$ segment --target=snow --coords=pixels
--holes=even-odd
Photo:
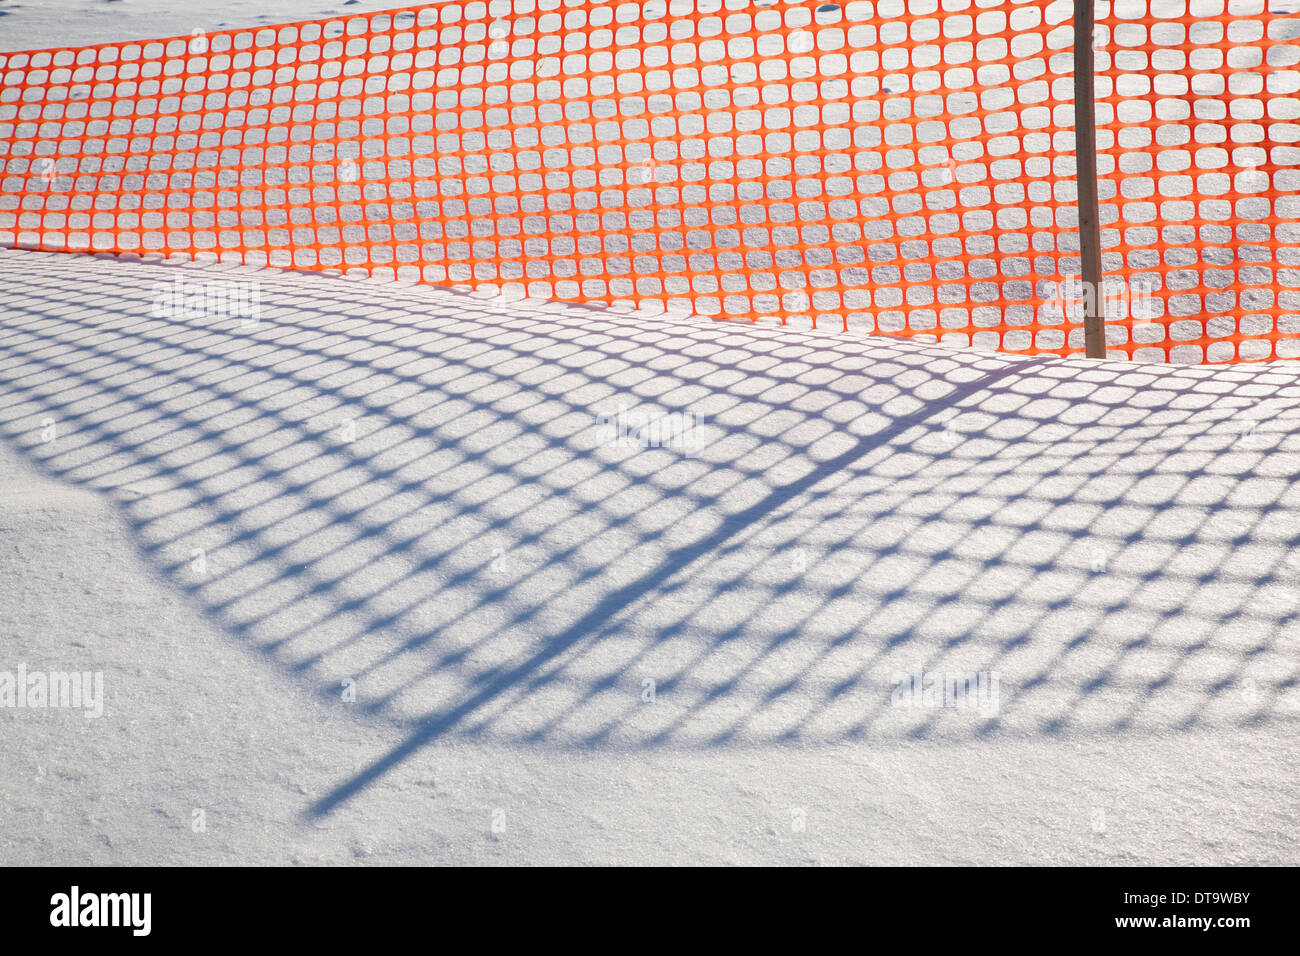
[[[1300,372],[1292,365],[1198,368],[1016,357],[840,333],[629,313],[285,271],[3,250],[0,261],[0,670],[102,671],[107,701],[99,720],[74,709],[0,708],[0,864],[448,863],[1295,864],[1297,776]],[[157,35],[382,7],[282,3],[272,15],[237,2],[215,9],[141,0],[0,5],[6,49]],[[898,705],[898,678],[915,674],[997,676],[997,708]],[[256,288],[259,317],[157,315],[158,292],[179,278],[189,287]],[[691,414],[694,431],[664,448],[618,445],[608,421],[620,411]]]
[[[374,0],[337,0],[333,2],[314,0],[277,0],[272,11],[265,2],[254,0],[223,0],[219,3],[197,2],[178,4],[173,0],[0,0],[0,50],[18,50],[89,45],[117,40],[184,36],[196,30],[211,31],[322,18],[337,15],[349,15],[420,5],[416,3],[401,4]]]
[[[12,251],[1,255],[0,415],[6,654],[33,668],[103,670],[108,701],[98,722],[73,711],[2,710],[4,862],[433,862],[1278,863],[1295,861],[1296,565],[1300,376],[1293,367],[1183,368],[1020,358],[849,335],[637,315],[268,270]],[[152,317],[158,283],[258,282],[260,319]],[[890,706],[897,676],[996,671],[999,710]],[[700,416],[700,449],[618,447],[601,419],[622,407],[688,410]],[[206,833],[191,830],[194,809],[206,810]]]

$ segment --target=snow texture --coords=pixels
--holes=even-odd
[[[0,254],[0,670],[102,672],[106,699],[98,720],[76,709],[0,707],[0,864],[469,863],[1296,864],[1300,551],[1300,371],[1292,365],[1198,368],[1013,357],[837,333],[644,315],[263,269],[3,250]],[[382,3],[176,4],[162,0],[2,2],[0,44],[11,49],[166,35],[380,8]],[[156,308],[179,277],[185,289],[256,289],[258,320]],[[997,680],[994,706],[899,697],[915,673]],[[632,443],[638,423],[675,413],[662,448]]]
[[[0,709],[0,839],[5,863],[342,862],[1294,863],[1297,657],[1300,372],[1292,367],[1197,368],[1013,357],[848,335],[477,298],[452,291],[247,268],[10,251],[0,255],[0,434],[6,446],[0,489],[3,669],[103,671],[107,701],[98,721],[74,710]],[[258,283],[260,318],[154,316],[160,291],[183,283]],[[898,699],[899,677],[914,674],[997,676],[995,709]],[[616,441],[618,411],[692,414],[695,432],[656,448]],[[192,831],[194,809],[206,810],[207,832]]]

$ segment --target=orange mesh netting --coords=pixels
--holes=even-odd
[[[836,4],[763,0],[494,0],[448,3],[281,26],[71,49],[0,54],[0,244],[47,249],[155,252],[496,289],[506,294],[617,303],[735,318],[762,316],[1034,354],[1082,352],[1073,120],[1071,3],[890,0]],[[1110,346],[1117,354],[1182,362],[1300,356],[1296,268],[1297,20],[1267,12],[1261,0],[1199,6],[1178,0],[1150,9],[1140,0],[1097,17],[1098,131]]]
[[[1223,361],[1300,357],[1300,83],[1300,16],[1270,13],[1262,0],[1189,0],[1165,3],[1153,1],[1150,6],[1118,4],[1097,31],[1094,44],[1098,77],[1098,140],[1105,271],[1125,278],[1129,290],[1149,300],[1148,317],[1139,312],[1109,330],[1110,347],[1139,358]]]

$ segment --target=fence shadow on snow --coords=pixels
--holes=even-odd
[[[323,813],[440,737],[564,747],[700,747],[778,742],[965,740],[988,735],[1158,733],[1295,718],[1299,523],[1300,375],[1278,367],[1182,368],[1020,357],[706,320],[656,321],[552,303],[501,304],[429,288],[384,287],[298,274],[229,272],[261,283],[261,319],[153,317],[155,284],[221,272],[32,252],[0,255],[0,434],[50,476],[110,495],[130,523],[143,555],[228,632],[336,703],[343,680],[355,681],[358,708],[407,727],[406,741],[315,806]],[[998,674],[996,710],[897,705],[897,678],[915,674]],[[698,415],[693,432],[661,448],[620,445],[603,417],[624,411]]]

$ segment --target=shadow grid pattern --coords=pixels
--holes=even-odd
[[[966,739],[982,735],[1155,733],[1292,718],[1297,714],[1300,377],[1291,369],[1162,367],[998,355],[755,325],[624,315],[557,303],[502,303],[447,291],[266,272],[260,320],[151,317],[151,283],[197,269],[13,251],[0,256],[0,434],[50,475],[109,495],[120,507],[147,559],[227,631],[330,701],[354,680],[360,709],[410,728],[408,742],[341,789],[339,799],[435,737],[457,736],[553,746],[723,746],[775,741]],[[898,676],[917,673],[998,673],[1002,699],[997,714],[890,706]],[[608,422],[623,411],[694,416],[693,447],[622,444]]]

